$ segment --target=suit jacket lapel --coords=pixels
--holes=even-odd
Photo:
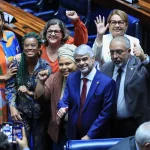
[[[80,80],[81,76],[81,73],[79,72],[76,73],[78,74],[74,77],[76,77],[74,81],[72,82],[74,82],[75,90],[77,101],[78,106],[80,107],[80,88],[81,78]]]
[[[105,74],[112,78],[113,76],[114,68],[114,64],[112,62],[109,64],[109,68],[108,66],[104,73]]]
[[[135,138],[131,138],[131,141],[130,139],[129,143],[131,150],[136,150]]]
[[[100,77],[98,75],[98,70],[95,75],[89,90],[85,101],[85,104],[84,104],[82,112],[83,112],[86,107],[91,99],[91,98],[94,94],[95,91],[97,87],[100,83],[99,80],[100,82]]]
[[[131,77],[135,69],[135,58],[134,57],[130,55],[129,61],[127,65],[126,73],[125,80],[125,87]]]

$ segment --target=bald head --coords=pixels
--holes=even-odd
[[[113,43],[117,42],[121,42],[124,43],[125,50],[126,49],[130,49],[130,41],[127,37],[123,36],[118,36],[114,38],[113,38],[110,43],[110,47]]]
[[[135,139],[139,146],[144,147],[148,142],[150,146],[150,121],[148,122],[146,122],[139,126],[140,127],[136,130]]]

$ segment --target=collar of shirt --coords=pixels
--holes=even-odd
[[[135,140],[136,150],[140,150],[138,146],[136,141]]]
[[[92,81],[96,73],[96,68],[94,66],[92,70],[87,76],[84,77],[81,73],[81,79],[84,78],[86,78],[90,81]]]
[[[121,68],[124,73],[126,72],[127,64],[125,65],[121,66],[123,67],[117,67],[119,66],[115,65],[114,72],[116,72],[118,75],[118,72],[117,72],[119,68]]]
[[[40,65],[40,59],[38,59],[38,61],[34,69],[34,72]]]
[[[109,35],[109,39],[111,39],[112,41],[113,37],[111,33],[110,32]],[[128,35],[124,34],[125,37],[128,37],[126,36]]]
[[[6,44],[8,40],[6,35],[5,31],[2,31],[3,36],[2,37],[1,41],[6,42]]]
[[[118,69],[121,68],[124,73],[126,73],[127,66],[129,61],[129,58],[127,62],[127,63],[120,67],[119,67],[120,66],[115,65],[114,72],[116,72],[117,74]]]

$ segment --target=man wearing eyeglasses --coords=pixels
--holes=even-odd
[[[150,60],[148,56],[146,57],[142,51],[141,52],[140,56],[144,57],[141,60],[137,57],[130,54],[131,49],[130,48],[130,41],[127,37],[123,36],[116,36],[110,43],[110,47],[109,45],[111,59],[112,61],[107,63],[102,66],[101,71],[102,72],[113,78],[116,82],[117,112],[117,117],[113,123],[114,123],[112,135],[114,137],[125,137],[134,135],[135,132],[138,126],[142,123],[146,121],[150,120],[150,109],[149,100],[148,89],[149,79],[149,74],[146,68],[147,67],[149,66],[149,60]],[[142,62],[140,61],[143,60]]]

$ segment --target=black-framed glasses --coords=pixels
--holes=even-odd
[[[50,35],[53,33],[56,35],[59,35],[61,32],[61,30],[47,30],[47,34]]]
[[[129,49],[121,50],[123,49],[119,49],[117,50],[110,50],[110,54],[113,55],[114,55],[115,52],[117,54],[120,55],[127,50]]]
[[[110,20],[109,22],[111,26],[115,26],[117,24],[120,26],[124,26],[125,22],[126,21],[120,20],[121,21]]]

